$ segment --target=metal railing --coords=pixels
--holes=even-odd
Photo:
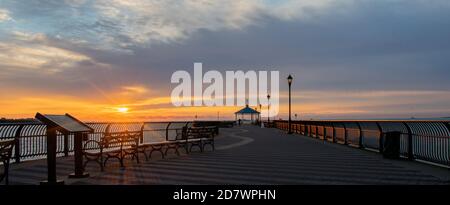
[[[13,139],[17,139],[12,158],[12,162],[18,163],[25,160],[41,159],[46,157],[47,150],[46,145],[46,126],[43,124],[35,122],[37,123],[0,123],[0,140]],[[100,138],[108,134],[124,132],[142,132],[142,137],[141,142],[148,142],[168,140],[175,140],[184,126],[191,126],[193,122],[134,122],[120,123],[98,122],[88,122],[89,123],[85,123],[94,129],[94,133],[88,134],[88,140],[100,140]],[[74,147],[73,145],[74,137],[72,134],[66,135],[58,132],[57,139],[57,156],[68,156],[73,154]],[[88,149],[95,149],[95,147],[88,147]]]
[[[435,163],[447,166],[450,166],[450,121],[442,121],[396,120],[360,120],[346,121],[332,120],[314,121],[291,121],[291,127],[292,131],[299,134],[332,142],[370,150],[378,152],[383,152],[384,136],[386,132],[397,131],[401,132],[400,141],[400,150],[401,156],[413,160],[421,160]],[[274,120],[275,127],[287,131],[289,127],[288,121]]]

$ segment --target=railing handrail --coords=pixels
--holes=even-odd
[[[46,136],[45,131],[45,124],[38,121],[30,121],[25,122],[6,122],[0,123],[0,140],[13,139],[19,139],[16,144],[13,158],[15,162],[19,162],[23,159],[27,159],[34,158],[38,156],[44,156],[46,152],[45,145]],[[217,124],[233,122],[231,121],[157,121],[135,122],[129,121],[131,122],[86,122],[86,124],[90,125],[94,128],[94,132],[88,135],[91,138],[97,138],[112,133],[120,133],[126,130],[129,132],[142,132],[142,136],[141,143],[144,139],[144,135],[148,138],[158,137],[159,136],[148,132],[164,132],[166,139],[172,138],[173,132],[179,130],[183,129],[184,126],[192,125],[195,123],[213,122]],[[58,153],[68,156],[73,150],[73,134],[68,134],[58,133]],[[153,123],[157,127],[151,127]]]
[[[401,134],[401,140],[400,147],[402,155],[412,160],[417,159],[428,161],[447,166],[450,166],[450,121],[444,120],[297,120],[290,123],[293,128],[295,133],[302,133],[302,127],[312,127],[306,128],[304,134],[311,137],[319,138],[323,140],[331,140],[326,137],[327,133],[326,128],[333,127],[333,135],[332,142],[336,141],[344,144],[358,147],[363,149],[370,148],[368,149],[383,151],[385,133],[392,131],[399,131]],[[288,120],[274,120],[275,127],[286,130],[289,126]],[[345,131],[337,136],[336,129],[342,129]],[[292,126],[300,123],[301,126]],[[300,129],[300,131],[294,129]],[[351,129],[352,133],[349,132]]]

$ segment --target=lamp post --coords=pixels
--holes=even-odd
[[[268,103],[268,127],[270,123],[270,94],[267,95]]]
[[[292,134],[291,125],[291,86],[293,78],[290,74],[287,78],[288,82],[289,90],[289,116],[288,127],[289,125],[288,130],[288,134]]]

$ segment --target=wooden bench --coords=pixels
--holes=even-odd
[[[152,156],[153,152],[160,152],[163,159],[166,156],[169,150],[174,150],[177,155],[180,155],[179,150],[180,147],[184,147],[187,153],[191,152],[193,147],[199,147],[200,151],[204,151],[205,146],[210,145],[214,151],[215,150],[214,137],[218,131],[218,126],[205,126],[203,127],[185,127],[175,130],[176,134],[175,139],[170,140],[163,136],[153,136],[152,141],[140,142],[143,137],[143,132],[139,131],[133,132],[113,133],[106,135],[99,140],[88,140],[84,143],[83,150],[83,154],[85,159],[84,168],[91,160],[99,164],[102,171],[103,171],[107,161],[111,158],[114,158],[119,160],[121,167],[123,167],[123,161],[126,156],[132,156],[132,159],[136,159],[139,164],[139,155],[140,153],[144,154],[146,161]]]
[[[159,152],[163,158],[166,156],[169,150],[174,150],[177,155],[180,156],[179,149],[180,147],[184,147],[187,153],[191,152],[193,147],[198,147],[202,153],[206,145],[211,145],[214,151],[214,137],[218,130],[217,126],[210,126],[208,127],[183,127],[174,131],[176,131],[176,135],[174,139],[167,139],[166,137],[160,136],[153,137],[153,141],[149,142],[141,143],[139,146],[139,153],[143,153],[147,160],[152,157],[153,152]]]
[[[176,130],[177,136],[174,140],[169,140],[164,136],[161,135],[157,136],[153,136],[151,137],[151,141],[141,142],[138,147],[138,153],[143,153],[147,161],[152,156],[153,152],[160,152],[163,159],[170,149],[174,149],[176,154],[180,155],[178,150],[179,144],[178,140],[178,135],[182,136],[181,135],[182,132],[180,128],[180,130]]]
[[[0,181],[1,183],[4,179],[7,186],[9,183],[9,170],[10,160],[12,156],[12,151],[16,141],[17,140],[14,139],[10,140],[6,140],[0,141],[0,161],[3,165],[3,173],[0,173]]]
[[[216,134],[217,132],[218,134],[217,128],[218,130],[217,126],[206,126],[202,127],[191,127],[187,129],[186,138],[186,150],[188,153],[191,152],[193,147],[199,147],[200,151],[203,152],[206,145],[211,145],[213,150],[215,150],[214,138]],[[188,151],[187,147],[190,146]]]
[[[125,157],[130,156],[134,159],[139,163],[139,143],[141,132],[130,132],[126,131],[126,132],[115,133],[111,133],[102,137],[99,141],[95,140],[88,140],[84,143],[83,150],[83,154],[85,159],[84,168],[91,160],[99,164],[102,172],[106,165],[107,161],[112,158],[119,160],[121,168],[125,166],[123,162]]]

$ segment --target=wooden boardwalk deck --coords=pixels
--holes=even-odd
[[[138,164],[127,159],[126,168],[122,169],[118,167],[118,163],[108,163],[107,169],[103,172],[99,172],[99,166],[91,162],[87,169],[91,177],[83,179],[68,179],[67,175],[73,171],[73,161],[72,157],[58,158],[57,172],[60,179],[64,179],[67,184],[85,185],[96,184],[227,184],[365,184],[371,185],[378,184],[450,184],[450,171],[447,169],[405,160],[390,160],[384,159],[378,154],[341,145],[324,142],[299,135],[288,135],[278,129],[263,129],[252,126],[239,127],[222,129],[216,141],[216,151],[196,152],[187,155],[177,156],[173,154],[162,160],[156,152],[151,160],[142,162]],[[10,179],[10,184],[37,184],[46,178],[46,165],[45,160],[39,160],[12,165]]]

